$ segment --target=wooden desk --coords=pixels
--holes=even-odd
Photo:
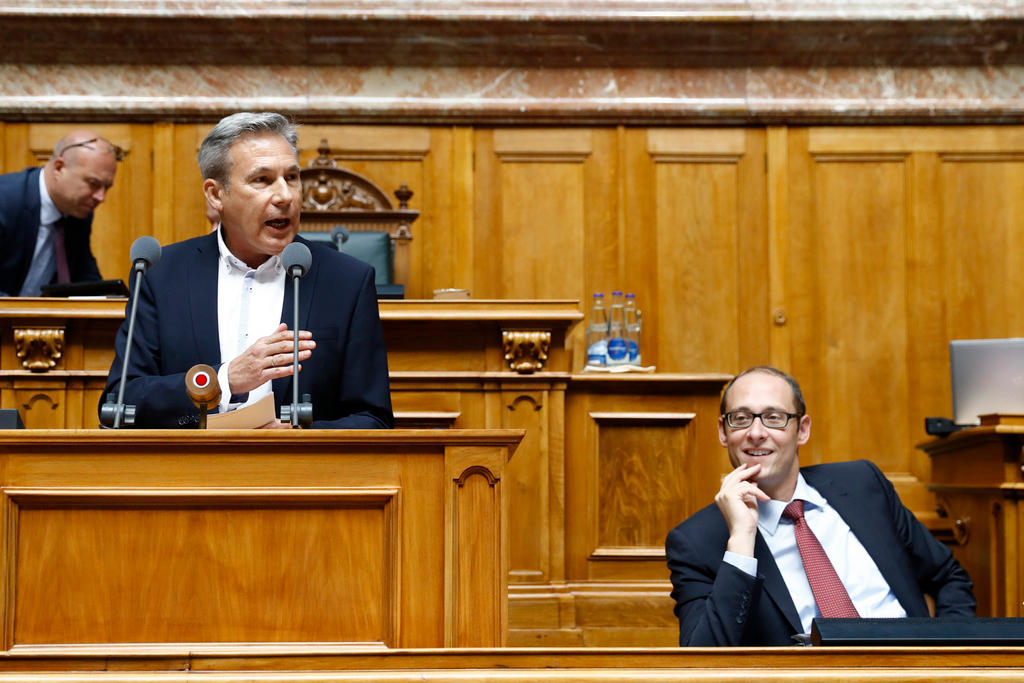
[[[506,377],[514,383],[537,373],[569,373],[571,360],[566,341],[570,328],[583,317],[575,300],[381,300],[380,306],[399,427],[462,427],[461,409],[417,400],[417,391],[424,384],[461,387],[465,384],[494,386]],[[29,429],[98,428],[97,408],[114,355],[114,339],[125,314],[125,299],[79,300],[44,298],[0,298],[0,408],[17,408]],[[479,423],[476,413],[469,414],[469,423]]]
[[[171,682],[220,683],[338,681],[463,683],[467,681],[581,683],[620,683],[684,681],[700,683],[735,683],[739,681],[773,681],[789,683],[833,683],[840,681],[883,683],[974,681],[1018,683],[1024,663],[1024,648],[1001,647],[785,648],[651,649],[546,649],[403,650],[384,651],[267,647],[250,651],[210,646],[189,648],[79,648],[55,654],[43,648],[25,648],[0,659],[0,680],[20,681]]]
[[[379,301],[386,342],[397,426],[406,428],[517,429],[527,433],[505,473],[510,504],[509,597],[510,645],[669,646],[678,643],[678,626],[673,613],[663,544],[666,531],[712,500],[720,479],[730,468],[715,427],[719,393],[731,376],[724,374],[573,374],[583,362],[572,357],[572,327],[583,318],[576,301],[469,300]],[[29,428],[95,427],[96,409],[112,357],[114,334],[124,315],[124,301],[73,301],[46,299],[1,299],[0,304],[0,407],[20,409]],[[22,365],[13,344],[15,329],[63,329],[63,353],[51,370],[33,372]]]
[[[108,645],[131,643],[147,645],[293,643],[323,647],[350,644],[384,647],[502,646],[506,643],[507,519],[505,464],[524,435],[521,431],[272,431],[120,430],[4,431],[0,431],[0,607],[3,651],[42,646],[53,652],[84,644]]]
[[[1024,475],[1021,470],[1024,465],[1024,418],[1017,416],[984,416],[982,426],[957,432],[947,437],[933,440],[918,446],[930,455],[932,466],[932,484],[928,487],[935,493],[940,512],[951,526],[955,540],[954,553],[974,582],[979,616],[1012,617],[1024,616],[1024,559],[1021,555],[1021,537],[1024,532]]]

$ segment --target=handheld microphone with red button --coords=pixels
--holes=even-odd
[[[204,364],[198,364],[189,369],[185,377],[186,390],[191,400],[200,409],[199,428],[204,430],[207,426],[207,417],[208,407],[220,404],[221,392],[216,372],[211,366]]]

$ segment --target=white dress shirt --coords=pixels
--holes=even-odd
[[[230,402],[233,392],[228,380],[229,363],[260,338],[271,334],[281,322],[286,276],[279,255],[273,255],[256,269],[252,269],[230,252],[223,239],[222,230],[217,230],[219,252],[217,301],[219,338],[222,364],[218,371],[218,380],[222,390],[220,409],[222,413],[255,402],[272,391],[271,381],[267,381],[249,393],[245,402]]]
[[[906,617],[906,612],[899,603],[874,561],[843,519],[819,492],[807,483],[802,474],[798,474],[798,479],[793,498],[805,500],[805,520],[828,556],[861,617]],[[782,513],[789,501],[758,502],[759,517],[758,528],[770,550],[781,573],[798,612],[804,632],[809,634],[812,620],[820,615],[801,560],[792,521],[781,519]],[[724,560],[754,577],[757,572],[757,559],[726,551]]]

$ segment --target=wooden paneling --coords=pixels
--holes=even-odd
[[[305,647],[359,643],[367,647],[498,647],[506,644],[507,509],[502,487],[504,468],[523,432],[444,430],[370,432],[309,430],[300,434],[245,431],[207,433],[149,430],[0,431],[1,506],[4,518],[0,578],[3,582],[3,650],[25,646],[53,646],[53,652],[84,644],[211,644],[300,643]]]
[[[578,374],[569,381],[566,397],[564,465],[560,478],[564,484],[564,575],[547,581],[510,581],[510,643],[516,645],[675,645],[678,641],[678,627],[673,615],[664,552],[664,533],[692,512],[709,503],[729,462],[718,444],[714,426],[718,395],[728,375],[595,376]],[[552,516],[551,527],[557,529],[558,519]]]
[[[71,507],[39,493],[12,496],[17,512],[17,589],[13,639],[18,644],[165,642],[292,642],[296,641],[397,643],[397,538],[394,491],[372,495],[351,491],[308,497],[290,505],[275,501],[273,495],[240,501],[228,494],[204,502],[215,509],[194,509],[195,499],[187,494],[166,498],[159,507],[131,495],[79,497]],[[237,599],[260,594],[260,600]],[[126,563],[116,558],[136,558]]]
[[[1024,284],[1024,276],[1016,263],[1024,247],[1016,217],[1024,207],[1024,132],[1018,127],[909,128],[797,128],[779,136],[787,138],[787,184],[774,190],[786,200],[788,221],[779,229],[779,242],[786,268],[779,302],[788,311],[786,346],[773,355],[802,381],[816,428],[801,460],[806,463],[868,456],[890,474],[921,517],[936,521],[920,485],[929,478],[928,462],[912,448],[923,436],[923,417],[951,414],[947,344],[950,339],[1023,335],[1024,321],[1013,302]]]
[[[935,492],[937,501],[953,531],[955,555],[973,580],[979,616],[1004,617],[1024,617],[1024,556],[1021,552],[1020,539],[1024,518],[1021,501],[1024,496],[1024,476],[1021,468],[1024,431],[1016,415],[993,420],[987,419],[982,426],[959,432],[945,439],[933,439],[920,447],[930,457],[933,473],[930,488]]]
[[[737,371],[750,364],[764,361],[768,353],[767,322],[767,238],[765,209],[764,132],[740,129],[654,129],[647,131],[629,131],[624,141],[626,233],[618,245],[627,260],[625,278],[638,296],[638,305],[644,312],[644,362],[666,372],[708,372]]]
[[[687,497],[682,490],[688,481],[686,466],[694,462],[693,446],[687,428],[695,413],[639,412],[590,412],[588,417],[594,421],[597,434],[597,512],[595,556],[610,559],[632,555],[642,557],[653,550],[660,556],[664,539],[664,529],[670,528],[688,515],[683,503]]]

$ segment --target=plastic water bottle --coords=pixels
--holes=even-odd
[[[641,329],[639,313],[636,307],[635,296],[632,292],[625,295],[624,315],[625,325],[625,338],[627,343],[629,364],[638,366],[642,365],[641,356]]]
[[[607,354],[609,366],[622,365],[627,364],[629,359],[629,353],[627,341],[625,337],[625,325],[623,295],[621,291],[613,291],[610,312]]]
[[[590,316],[590,321],[586,331],[587,357],[586,365],[604,367],[607,363],[608,318],[604,303],[604,293],[594,293]]]

